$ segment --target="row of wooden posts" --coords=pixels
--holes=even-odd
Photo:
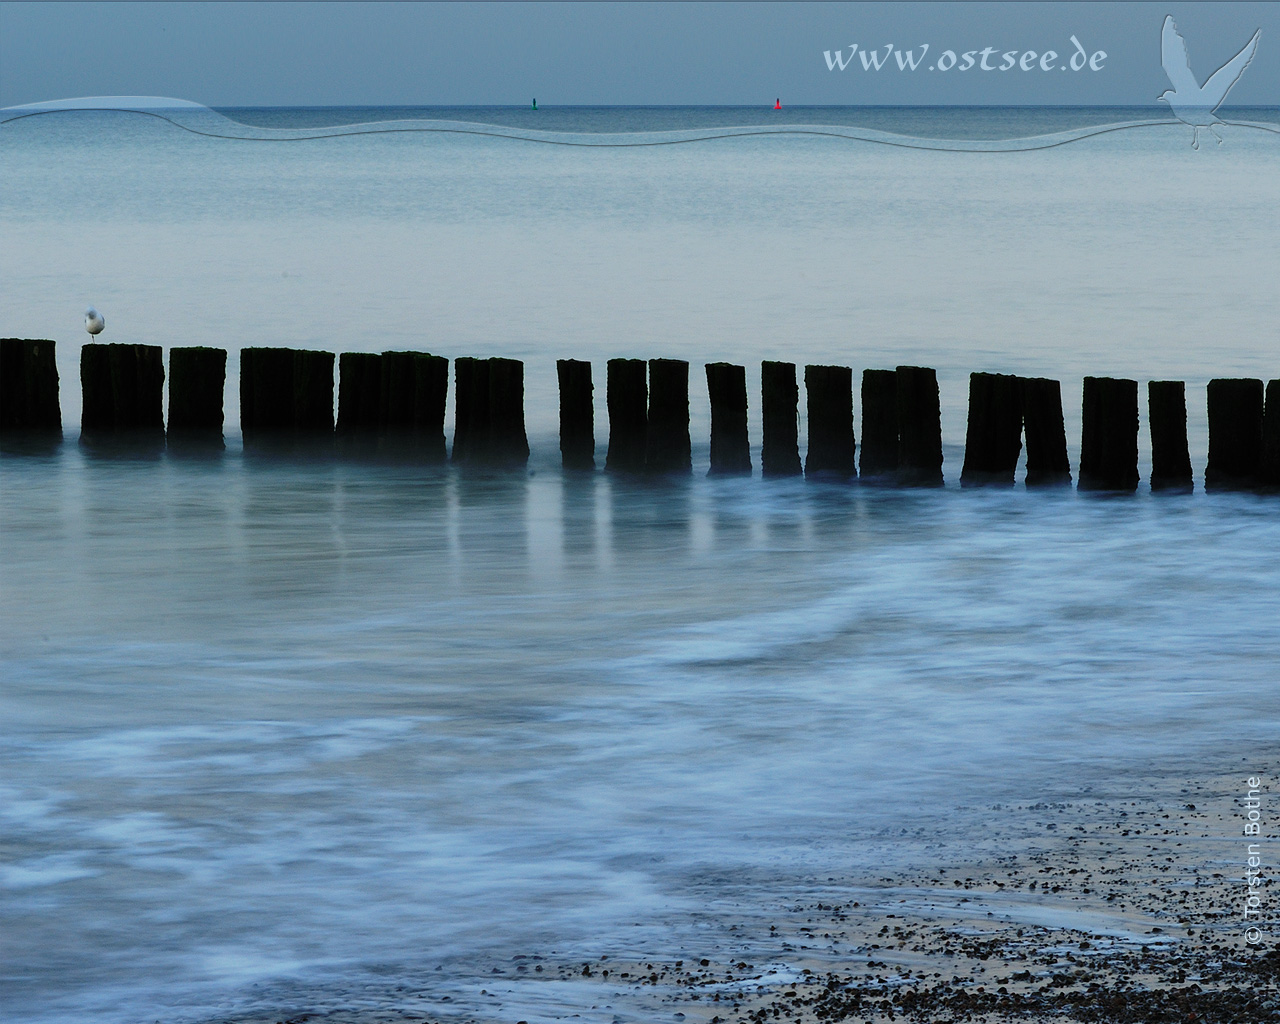
[[[454,360],[455,427],[452,454],[447,454],[444,428],[449,366],[446,358],[421,352],[345,353],[338,357],[338,415],[333,420],[334,353],[280,348],[241,349],[240,408],[245,444],[285,437],[329,437],[391,445],[423,461],[515,468],[525,466],[530,453],[525,429],[523,362],[502,358]],[[864,370],[861,379],[861,446],[855,440],[851,367],[805,365],[808,442],[803,464],[799,452],[799,391],[796,364],[766,360],[761,367],[762,473],[926,487],[943,485],[940,404],[936,371],[920,366]],[[961,485],[1012,485],[1026,438],[1026,486],[1060,486],[1072,483],[1059,381],[975,372],[970,377],[968,425]],[[679,359],[618,359],[607,361],[608,450],[604,469],[623,473],[678,474],[692,471],[689,423],[689,363]],[[1214,379],[1208,385],[1209,454],[1205,482],[1209,489],[1280,488],[1280,379]],[[166,436],[161,397],[165,374],[160,346],[85,344],[81,351],[82,437]],[[1086,377],[1083,383],[1083,426],[1078,485],[1081,489],[1132,491],[1138,486],[1139,385],[1130,379]],[[0,342],[0,431],[62,433],[54,342],[3,338]],[[222,441],[227,352],[202,346],[170,349],[168,441]],[[705,366],[711,409],[711,475],[751,474],[745,367],[718,361]],[[1192,489],[1184,382],[1152,381],[1147,384],[1153,490]],[[565,469],[595,469],[594,387],[590,362],[559,359],[560,445]]]

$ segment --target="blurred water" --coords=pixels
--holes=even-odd
[[[1276,143],[1229,131],[1226,146],[1193,152],[1180,125],[1021,155],[920,154],[819,140],[745,140],[653,151],[564,151],[496,139],[350,138],[281,146],[197,139],[122,115],[88,114],[0,129],[2,334],[58,338],[69,441],[57,454],[0,461],[0,1016],[17,1021],[203,1019],[275,1002],[255,982],[310,1006],[319,992],[449,967],[448,978],[523,952],[683,949],[697,914],[729,891],[747,903],[775,899],[780,874],[892,873],[929,835],[980,838],[997,802],[1129,793],[1133,778],[1214,771],[1274,743],[1280,522],[1274,498],[1201,494],[1113,500],[1069,493],[877,492],[755,479],[647,486],[556,469],[554,358],[641,355],[939,366],[950,481],[958,476],[967,372],[980,368],[1061,376],[1073,441],[1084,372],[1188,378],[1196,471],[1203,471],[1203,380],[1228,372],[1275,377]],[[108,316],[107,341],[288,345],[512,355],[528,360],[531,475],[508,477],[243,455],[235,435],[222,457],[103,460],[75,445],[80,312],[91,301]],[[706,399],[695,385],[695,462],[706,467]]]

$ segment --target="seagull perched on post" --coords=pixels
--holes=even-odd
[[[1157,98],[1167,102],[1178,119],[1193,127],[1193,148],[1198,150],[1198,130],[1206,127],[1222,145],[1223,140],[1213,129],[1214,125],[1223,123],[1216,117],[1216,111],[1254,56],[1260,34],[1260,28],[1240,52],[1209,77],[1202,87],[1190,70],[1185,41],[1177,30],[1172,15],[1167,15],[1163,24],[1161,40],[1162,65],[1174,89],[1166,91]]]
[[[86,311],[85,316],[85,330],[94,338],[103,331],[105,327],[105,320],[101,314],[93,307],[89,307]]]

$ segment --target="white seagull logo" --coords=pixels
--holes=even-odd
[[[1167,102],[1178,119],[1193,127],[1193,148],[1198,149],[1198,130],[1206,127],[1222,144],[1222,139],[1213,129],[1214,125],[1223,123],[1216,117],[1216,111],[1254,56],[1260,35],[1259,28],[1241,51],[1208,78],[1202,87],[1190,69],[1185,41],[1178,31],[1171,15],[1167,15],[1163,24],[1161,40],[1162,65],[1174,89],[1166,91],[1158,98]]]

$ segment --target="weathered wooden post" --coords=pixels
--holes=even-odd
[[[1265,394],[1262,453],[1259,476],[1261,485],[1269,490],[1280,488],[1280,379],[1268,381]]]
[[[610,359],[607,364],[607,404],[610,429],[605,470],[627,473],[639,473],[644,471],[648,424],[648,392],[645,360],[636,359]]]
[[[865,369],[861,380],[862,438],[859,467],[861,482],[868,484],[880,484],[896,482],[899,450],[896,370]]]
[[[424,353],[414,353],[413,366],[414,406],[413,423],[421,454],[425,461],[444,462],[447,457],[446,443],[444,431],[448,384],[448,358]]]
[[[1066,440],[1060,381],[1044,378],[1021,378],[1023,417],[1027,454],[1025,485],[1030,488],[1039,487],[1069,486],[1072,479]]]
[[[181,439],[222,443],[224,418],[223,400],[226,380],[227,351],[222,349],[207,347],[174,347],[169,352],[169,393],[167,429],[171,445]]]
[[[1209,448],[1205,479],[1205,491],[1251,489],[1257,486],[1262,462],[1264,397],[1263,382],[1259,379],[1220,379],[1209,380],[1207,390]]]
[[[293,354],[291,350],[278,348],[245,348],[240,352],[240,410],[242,430],[247,440],[257,434],[275,433],[292,430],[294,423],[294,407]]]
[[[763,477],[800,475],[802,470],[798,447],[798,388],[795,363],[763,361],[761,365],[762,447],[761,456]]]
[[[379,353],[346,353],[339,356],[338,414],[336,428],[337,433],[348,437],[359,435],[371,439],[377,436],[382,422],[383,358]]]
[[[317,439],[332,438],[335,428],[334,405],[334,352],[306,350],[293,350],[294,410],[294,426],[299,432],[315,435]]]
[[[944,485],[939,391],[935,369],[925,367],[899,366],[896,370],[896,400],[898,417],[899,451],[898,482],[904,486],[939,487]]]
[[[689,417],[688,362],[683,360],[661,358],[649,360],[649,402],[645,462],[645,472],[660,474],[690,473],[692,468]]]
[[[489,360],[470,357],[461,357],[454,360],[455,380],[455,431],[451,458],[454,463],[480,463],[487,459],[490,430],[489,387]]]
[[[965,453],[961,477],[961,487],[986,486],[1014,486],[1016,469],[1022,446],[1022,382],[1015,375],[975,372],[970,375],[969,401]]]
[[[488,360],[490,425],[489,448],[489,461],[496,466],[508,469],[526,467],[530,453],[525,426],[523,362],[515,359],[495,357]]]
[[[137,434],[163,434],[164,428],[162,395],[164,379],[163,353],[161,346],[120,344],[90,344],[83,345],[81,356],[81,372],[83,396],[82,434],[118,431],[127,431]]]
[[[414,430],[415,400],[415,353],[410,351],[383,351],[380,358],[379,417],[380,431],[384,437],[398,444],[407,442]],[[339,418],[341,421],[341,388],[339,398]]]
[[[841,480],[856,478],[856,445],[853,426],[852,395],[852,369],[841,366],[805,365],[808,424],[808,443],[805,462],[805,476]]]
[[[705,364],[711,412],[710,466],[708,475],[751,475],[751,466],[748,427],[748,402],[745,375],[745,367],[722,362]]]
[[[571,470],[594,470],[595,462],[593,387],[590,362],[572,359],[561,359],[556,361],[559,388],[560,442],[563,469]]]
[[[1185,387],[1184,381],[1148,381],[1149,428],[1151,437],[1152,469],[1150,484],[1152,491],[1189,492],[1193,490],[1193,476],[1188,444]]]
[[[1138,483],[1138,415],[1137,384],[1134,380],[1085,376],[1083,383],[1082,434],[1079,490],[1135,491]]]
[[[62,428],[59,398],[59,380],[55,358],[55,342],[47,340],[0,339],[0,432],[27,432],[61,436]]]

